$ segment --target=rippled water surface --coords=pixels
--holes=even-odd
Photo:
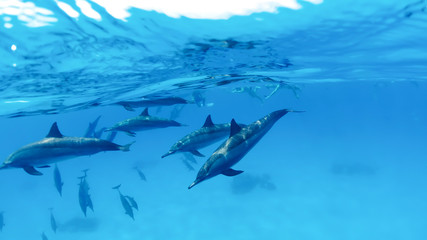
[[[38,239],[43,232],[49,239],[349,239],[425,239],[427,232],[426,176],[427,136],[427,1],[342,1],[326,0],[317,4],[300,2],[302,9],[278,8],[276,13],[258,13],[221,19],[173,18],[158,12],[129,8],[125,19],[114,18],[102,5],[89,1],[101,19],[86,17],[75,1],[35,1],[22,7],[21,1],[0,2],[0,103],[1,155],[4,159],[21,146],[45,138],[52,123],[57,122],[61,132],[68,136],[83,136],[88,124],[100,116],[97,130],[141,113],[144,108],[123,109],[123,102],[143,99],[153,101],[170,97],[187,99],[188,104],[149,106],[150,115],[173,119],[186,126],[138,132],[135,138],[119,132],[113,142],[125,144],[135,141],[130,152],[105,152],[58,163],[64,183],[62,198],[53,185],[53,167],[40,169],[44,176],[31,176],[20,169],[0,170],[0,205],[0,239]],[[249,124],[269,113],[282,108],[304,110],[304,113],[289,113],[278,122],[235,168],[245,173],[234,177],[218,176],[188,190],[199,169],[221,142],[199,151],[207,157],[191,157],[179,154],[162,159],[172,144],[188,133],[202,126],[207,115],[211,114],[214,123],[228,123],[233,118],[240,123]],[[94,207],[85,217],[78,204],[79,178],[88,169],[87,176]],[[134,197],[140,206],[133,220],[124,213],[119,193],[111,188],[119,184],[121,193]],[[77,11],[80,17],[74,17],[60,8],[64,2]],[[58,223],[57,233],[53,233],[50,220],[52,212]],[[144,172],[146,181],[140,178],[135,167]]]

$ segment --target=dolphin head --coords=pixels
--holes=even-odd
[[[208,172],[203,166],[199,171],[197,176],[193,183],[187,188],[190,189],[207,178]]]

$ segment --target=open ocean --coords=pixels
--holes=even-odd
[[[54,183],[54,163],[45,168],[35,168],[44,175],[33,176],[18,168],[0,169],[0,240],[56,239],[61,240],[172,240],[258,240],[263,239],[276,240],[426,240],[427,234],[427,1],[407,0],[325,0],[317,4],[301,1],[299,10],[281,7],[274,13],[264,12],[221,19],[173,18],[159,12],[130,8],[126,19],[117,19],[94,1],[40,1],[0,0],[0,154],[2,162],[21,147],[43,139],[55,121],[64,136],[83,137],[90,123],[100,116],[96,129],[103,140],[109,136],[102,128],[139,115],[145,107],[128,111],[118,102],[179,97],[187,100],[187,104],[148,107],[149,115],[174,120],[185,125],[137,132],[135,137],[119,131],[112,142],[123,145],[135,142],[129,152],[109,151],[57,162],[63,184],[61,197]],[[173,144],[187,134],[202,127],[209,113],[214,123],[229,123],[234,118],[238,123],[249,124],[280,108],[305,112],[290,112],[277,122],[233,169],[245,171],[234,177],[219,175],[188,189],[205,161],[227,138],[199,150],[205,157],[178,153],[161,159]],[[87,184],[93,207],[84,214],[81,205],[82,180]],[[133,208],[134,220],[126,214],[121,194],[132,197],[140,208]],[[89,3],[101,19],[86,17],[76,4]],[[65,3],[79,13],[78,17],[69,16],[63,9]],[[121,184],[119,192],[111,188]]]

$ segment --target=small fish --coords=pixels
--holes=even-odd
[[[61,175],[59,170],[57,164],[55,164],[54,173],[54,183],[56,188],[60,195],[61,197],[62,195],[62,187],[64,183],[62,181]]]

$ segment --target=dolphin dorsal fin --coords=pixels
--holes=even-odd
[[[231,122],[230,129],[230,137],[232,137],[233,136],[241,131],[241,127],[238,125],[234,119],[234,117]]]
[[[142,116],[149,116],[148,109],[149,108],[145,108],[144,111],[139,115]]]
[[[54,122],[52,125],[50,130],[47,136],[45,137],[48,138],[62,138],[63,136],[60,132],[57,125],[57,122]]]
[[[204,125],[201,127],[210,127],[214,126],[214,123],[212,122],[211,115],[209,114],[206,119]]]

